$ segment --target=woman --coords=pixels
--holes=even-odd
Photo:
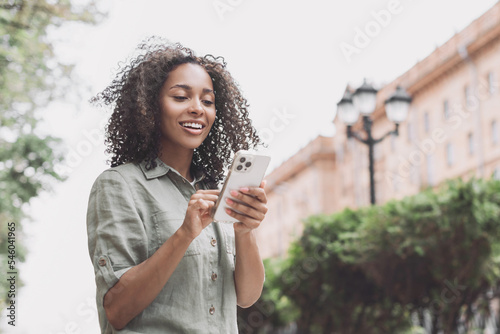
[[[259,139],[248,117],[247,103],[225,66],[223,59],[210,56],[198,57],[190,50],[177,44],[158,43],[153,39],[139,47],[145,52],[123,68],[112,84],[94,98],[93,102],[114,106],[106,131],[107,152],[111,154],[111,167],[98,177],[91,191],[87,216],[87,224],[90,256],[95,270],[97,290],[97,305],[102,333],[237,333],[236,306],[249,307],[259,298],[264,280],[264,270],[253,231],[263,219],[267,211],[264,184],[256,188],[243,188],[230,194],[245,205],[229,200],[226,204],[228,213],[239,220],[235,225],[211,222],[211,210],[220,191],[216,189],[234,151],[257,146]]]

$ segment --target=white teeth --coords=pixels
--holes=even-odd
[[[202,129],[202,125],[198,123],[187,122],[185,123],[180,124],[184,127],[188,127],[198,129]]]

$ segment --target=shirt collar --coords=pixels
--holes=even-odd
[[[146,169],[146,161],[144,161],[139,164],[142,171],[147,180],[160,177],[167,174],[169,171],[173,172],[182,177],[176,170],[171,167],[167,165],[160,159],[156,157],[155,161],[157,166],[149,170]],[[205,178],[205,174],[201,171],[203,170],[197,168],[193,168],[193,175],[195,178],[195,184],[201,181]]]
[[[144,161],[139,164],[141,169],[143,172],[147,180],[160,177],[167,174],[172,168],[164,163],[158,158],[157,157],[155,161],[157,166],[151,169],[147,170],[146,167],[147,162],[145,161]]]

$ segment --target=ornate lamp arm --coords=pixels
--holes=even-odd
[[[399,136],[399,125],[397,122],[395,125],[395,129],[386,133],[385,135],[378,139],[374,140],[375,145],[376,144],[382,141],[387,137],[391,135]]]
[[[364,144],[368,145],[368,140],[362,137],[359,133],[352,130],[352,126],[348,125],[347,128],[347,137],[350,138],[354,138],[359,141],[363,143]]]
[[[396,122],[395,129],[386,133],[385,135],[378,139],[374,139],[372,135],[372,129],[373,121],[367,116],[363,116],[363,129],[366,134],[366,137],[361,136],[359,133],[352,130],[352,126],[348,125],[347,128],[347,138],[354,138],[364,144],[368,146],[369,157],[370,195],[370,201],[372,205],[375,204],[375,195],[374,164],[374,146],[382,141],[390,135],[399,135],[399,124]]]

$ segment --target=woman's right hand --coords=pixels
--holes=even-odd
[[[183,224],[181,227],[190,238],[194,239],[201,233],[204,228],[210,224],[213,220],[211,212],[218,198],[220,190],[216,189],[211,190],[199,190],[191,196],[188,206]]]

